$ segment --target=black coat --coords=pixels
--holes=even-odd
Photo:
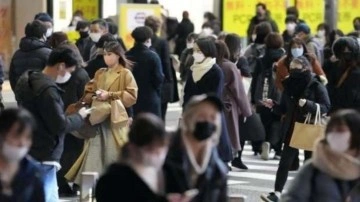
[[[173,84],[176,80],[176,78],[174,79],[172,75],[172,68],[171,64],[169,47],[168,42],[164,39],[162,39],[154,35],[152,39],[152,46],[151,48],[159,55],[161,62],[163,72],[165,77],[164,80],[161,91],[161,102],[163,103],[167,103],[172,101],[173,99],[173,94],[175,93],[173,88]]]
[[[33,143],[29,153],[33,157],[38,161],[42,162],[45,161],[59,161],[63,151],[63,145],[65,134],[78,129],[83,125],[83,118],[77,113],[70,116],[65,116],[64,111],[64,104],[62,100],[61,95],[63,92],[51,78],[39,72],[33,71],[28,71],[21,76],[16,87],[15,92],[16,99],[19,105],[30,111],[36,120],[37,126],[33,134]]]
[[[284,80],[284,86],[285,88],[282,95],[281,100],[279,105],[275,105],[274,112],[285,116],[283,124],[283,131],[285,139],[285,144],[289,144],[290,142],[295,123],[295,122],[299,122],[303,123],[307,114],[310,113],[312,114],[312,117],[315,117],[317,108],[316,107],[316,103],[320,105],[321,114],[325,114],[329,112],[330,108],[330,101],[329,96],[327,90],[323,84],[318,81],[316,77],[313,77],[311,81],[308,84],[304,92],[302,97],[299,99],[305,99],[307,100],[306,104],[302,107],[299,106],[299,100],[294,98],[289,95],[289,91],[287,87],[286,80]]]
[[[132,168],[126,165],[117,163],[110,166],[107,171],[99,180],[96,187],[96,198],[97,202],[115,202],[119,201],[128,202],[167,202],[166,198],[155,194],[148,186],[135,172]]]
[[[183,142],[181,138],[180,132],[179,132],[172,143],[169,150],[164,166],[164,170],[166,182],[166,193],[183,193],[189,190],[194,188],[198,189],[199,193],[192,201],[201,202],[222,202],[227,201],[227,169],[225,165],[219,157],[216,149],[213,149],[210,159],[209,164],[204,174],[200,175],[197,180],[195,188],[191,186],[191,173],[192,167]]]
[[[187,38],[190,33],[194,32],[194,24],[188,19],[183,19],[177,28],[177,37],[176,41],[175,54],[179,56],[181,55],[182,51],[186,49],[186,44]]]
[[[192,48],[190,49],[185,49],[182,53],[180,57],[180,66],[179,68],[181,81],[184,82],[187,80],[187,77],[190,70],[190,68],[194,63],[194,59],[192,55],[193,55],[193,50]]]
[[[90,57],[90,51],[92,47],[95,43],[92,41],[90,37],[85,37],[87,38],[81,38],[76,41],[76,46],[77,46],[84,61],[89,61]]]
[[[134,63],[133,70],[133,74],[138,86],[138,96],[137,103],[133,107],[134,118],[139,113],[147,112],[152,113],[160,117],[161,117],[161,93],[162,85],[164,80],[164,76],[159,56],[153,51],[148,48],[142,44],[135,44],[135,46],[126,53],[127,58]]]
[[[279,32],[278,26],[277,25],[275,21],[268,15],[264,20],[259,20],[255,15],[251,20],[249,26],[247,30],[247,34],[249,39],[249,41],[254,42],[251,39],[251,37],[253,33],[256,26],[262,22],[267,22],[271,25],[273,33],[274,32]]]
[[[106,63],[105,63],[103,55],[97,55],[96,58],[88,62],[88,64],[85,68],[86,72],[87,72],[90,79],[93,79],[95,75],[96,71],[97,71],[101,68],[107,67]]]
[[[23,73],[28,70],[43,70],[46,65],[48,59],[51,52],[51,48],[44,42],[43,42],[38,39],[25,37],[21,39],[19,47],[20,47],[13,56],[10,64],[9,75],[10,84],[13,91],[15,90],[15,87],[18,80]]]
[[[12,186],[13,194],[11,197],[7,196],[2,193],[2,186],[0,183],[0,201],[3,202],[45,202],[45,194],[44,185],[42,177],[42,170],[30,157],[26,157],[20,162],[19,169],[13,180]]]

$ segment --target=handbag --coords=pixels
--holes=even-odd
[[[119,127],[125,126],[127,125],[129,118],[126,109],[121,100],[115,100],[111,101],[111,124],[121,126]]]
[[[111,106],[109,102],[105,101],[100,101],[96,99],[93,99],[91,107],[92,109],[91,113],[89,117],[89,122],[90,120],[91,125],[96,125],[101,123],[105,121],[110,116],[111,112]]]
[[[313,151],[316,140],[324,137],[325,127],[326,126],[322,124],[322,117],[320,111],[320,105],[316,104],[317,109],[316,112],[314,124],[311,124],[311,113],[308,113],[304,122],[305,123],[295,122],[294,128],[289,146],[298,149],[300,149],[308,151]]]

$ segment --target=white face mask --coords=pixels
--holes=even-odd
[[[53,31],[53,29],[52,28],[48,28],[46,34],[47,39],[48,38],[52,35]]]
[[[186,47],[187,45],[187,49],[192,49],[194,45],[194,43],[187,43]]]
[[[162,167],[163,165],[166,157],[167,151],[165,150],[158,155],[156,155],[149,153],[145,153],[144,156],[144,165],[156,168],[157,169],[163,168]]]
[[[291,51],[291,53],[295,59],[296,58],[299,57],[303,55],[304,49],[302,48],[292,48]]]
[[[59,84],[61,84],[65,83],[69,81],[71,77],[71,73],[70,73],[66,71],[65,75],[64,76],[58,75],[55,82]]]
[[[325,36],[325,30],[319,30],[317,34],[320,38],[324,38]]]
[[[251,38],[253,42],[256,40],[257,35],[256,34],[252,34]]]
[[[101,33],[90,33],[89,35],[92,41],[96,43],[98,42],[101,37]]]
[[[193,54],[195,64],[196,63],[200,63],[204,61],[205,57],[203,53],[196,52],[194,53]]]
[[[287,23],[286,25],[286,29],[287,31],[292,33],[293,32],[294,32],[296,27],[296,23]]]
[[[149,40],[145,42],[144,45],[148,47],[149,49],[152,45],[152,44],[151,40]]]
[[[326,135],[326,139],[330,147],[333,151],[341,153],[345,152],[349,149],[350,145],[351,132],[341,132],[343,133],[335,132],[331,132]]]
[[[26,155],[28,152],[29,148],[27,147],[20,147],[9,145],[11,144],[4,143],[2,149],[2,153],[4,157],[7,161],[12,162],[18,162],[22,160]]]
[[[201,31],[205,34],[204,35],[208,36],[213,34],[213,30],[210,28],[205,28]]]

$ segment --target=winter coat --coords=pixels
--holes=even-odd
[[[224,113],[227,125],[228,133],[231,140],[233,150],[238,151],[242,149],[240,145],[240,139],[241,137],[239,133],[239,116],[248,117],[252,114],[250,104],[242,82],[242,78],[235,64],[225,59],[220,65],[221,68],[224,74],[224,79],[225,81],[224,86],[224,90],[222,96],[222,100],[224,104],[225,110],[224,108]]]
[[[48,59],[51,52],[51,48],[44,42],[36,38],[25,37],[21,39],[19,47],[20,47],[13,56],[10,64],[9,75],[10,84],[13,91],[14,91],[18,80],[22,74],[28,70],[43,70],[45,67]]]
[[[279,90],[283,91],[284,88],[282,83],[289,74],[289,66],[287,66],[286,61],[286,57],[288,56],[285,56],[279,60],[275,67],[275,71],[276,77],[275,76],[276,82],[275,80],[276,85]],[[314,60],[310,60],[310,61],[312,68],[312,72],[319,76],[325,76],[325,74],[323,70],[319,61],[315,59]]]
[[[190,33],[194,32],[194,24],[188,19],[183,19],[180,23],[177,28],[177,38],[175,42],[176,43],[175,50],[175,54],[179,56],[183,53],[182,52],[186,49],[187,38]]]
[[[136,202],[134,201],[143,202],[167,202],[166,198],[158,195],[153,192],[143,180],[132,168],[125,164],[115,163],[110,166],[107,170],[105,174],[100,178],[96,186],[96,198],[97,202],[114,202],[119,201],[119,196],[121,199],[121,201],[128,202]]]
[[[248,29],[247,28],[247,33],[249,41],[251,41],[251,37],[255,29],[256,25],[260,24],[262,22],[267,22],[271,25],[272,29],[272,32],[279,32],[278,26],[277,25],[275,21],[268,15],[264,20],[259,20],[255,15],[250,21],[250,23]]]
[[[89,61],[90,59],[90,52],[91,48],[95,45],[95,42],[92,41],[90,37],[85,37],[87,38],[81,38],[76,41],[76,46],[77,46],[84,61]]]
[[[241,56],[236,63],[237,68],[240,70],[242,76],[245,77],[252,77],[248,61],[247,60],[244,56]]]
[[[306,104],[302,107],[299,106],[299,100],[291,96],[289,91],[285,86],[281,99],[280,104],[276,104],[274,107],[274,113],[281,115],[285,115],[283,122],[283,131],[285,139],[285,144],[289,144],[291,139],[293,130],[294,128],[295,122],[299,122],[303,123],[307,114],[311,113],[313,118],[316,114],[316,109],[317,111],[316,103],[320,105],[320,110],[321,114],[325,114],[329,111],[330,107],[330,101],[327,90],[326,90],[325,86],[318,81],[314,76],[309,83],[308,83],[304,92],[300,99],[305,99],[307,100]],[[286,85],[287,80],[285,80],[283,85]]]
[[[142,44],[135,44],[135,46],[126,53],[127,58],[134,63],[133,69],[132,69],[134,77],[138,86],[138,96],[137,103],[133,107],[134,112],[134,116],[140,113],[147,112],[152,113],[160,117],[161,117],[161,92],[162,86],[164,79],[164,75],[160,59],[158,55],[154,52]]]
[[[191,180],[192,166],[181,137],[181,132],[178,132],[173,141],[168,152],[163,169],[164,171],[166,182],[165,188],[167,193],[179,193],[181,194],[189,190],[194,189],[198,189],[199,193],[192,201],[211,202],[222,202],[227,201],[227,169],[225,165],[219,157],[216,149],[212,149],[209,164],[204,173],[198,177],[195,187],[191,186]]]
[[[28,71],[23,74],[19,80],[15,90],[15,96],[19,105],[30,111],[36,120],[37,126],[33,134],[33,143],[29,153],[32,157],[41,162],[46,161],[59,161],[63,151],[63,145],[65,134],[78,129],[83,125],[83,118],[77,113],[69,116],[65,116],[64,111],[64,104],[62,100],[61,95],[63,92],[51,78],[39,72],[33,71]]]
[[[265,55],[265,51],[266,49],[265,44],[260,44],[252,43],[245,49],[244,56],[247,59],[249,67],[251,74],[255,71],[255,68],[257,63],[257,59],[264,56]]]
[[[36,162],[29,157],[25,157],[19,164],[19,169],[14,177],[11,188],[14,194],[10,197],[2,193],[3,189],[1,184],[0,186],[0,201],[5,202],[45,202],[45,193],[41,167],[38,166]]]
[[[179,68],[181,81],[184,82],[187,80],[188,73],[190,72],[190,68],[194,63],[194,59],[192,55],[193,55],[193,50],[192,48],[190,49],[185,49],[182,53],[180,57],[180,66]]]
[[[102,68],[107,67],[107,66],[104,60],[104,56],[102,55],[97,55],[96,58],[88,62],[88,64],[85,68],[86,72],[87,72],[90,79],[93,79],[95,75],[96,71],[97,71]]]
[[[173,78],[172,73],[169,46],[166,40],[164,39],[158,38],[155,34],[152,38],[152,46],[151,48],[159,55],[161,62],[162,70],[165,77],[164,80],[161,91],[161,102],[163,103],[167,103],[171,101],[174,93],[173,84],[173,83],[177,80]]]
[[[313,154],[313,158],[304,165],[291,183],[288,190],[283,195],[280,200],[283,202],[311,202],[315,201],[338,202],[342,201],[351,202],[360,201],[360,169],[359,158],[355,158],[351,156],[344,154],[333,152],[329,147],[325,141],[321,141],[317,146]]]

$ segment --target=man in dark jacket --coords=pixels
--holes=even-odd
[[[254,32],[256,25],[257,25],[262,22],[266,22],[270,23],[271,27],[273,32],[279,32],[278,26],[277,25],[275,21],[270,17],[270,13],[267,9],[266,5],[262,3],[258,3],[256,6],[256,16],[253,17],[250,22],[247,32],[249,41],[254,43],[254,39],[252,39],[252,34],[253,36]]]
[[[126,54],[127,58],[136,64],[133,67],[133,74],[138,86],[138,98],[137,102],[133,107],[134,117],[140,113],[147,112],[152,113],[160,117],[161,117],[161,93],[162,85],[164,77],[161,61],[158,55],[150,49],[151,45],[151,37],[153,37],[153,31],[148,27],[138,27],[132,32],[132,36],[135,40],[135,44],[133,48],[129,50]]]
[[[47,27],[40,21],[36,20],[27,24],[25,28],[25,37],[21,39],[20,44],[20,48],[14,54],[10,64],[9,77],[10,82],[12,90],[14,91],[17,82],[19,78],[25,71],[30,70],[42,70],[45,66],[51,51],[51,48],[45,43],[47,39],[46,38]]]
[[[89,31],[90,23],[86,21],[81,21],[77,23],[76,27],[76,31],[79,32],[80,38],[76,41],[76,45],[78,48],[84,61],[89,61],[90,57],[90,51],[94,44],[95,44],[91,39],[89,36]]]
[[[171,101],[174,93],[173,85],[174,79],[176,82],[176,78],[172,78],[172,72],[170,58],[169,46],[166,40],[164,39],[159,38],[155,33],[157,33],[160,27],[160,21],[157,17],[153,16],[150,16],[146,18],[145,22],[145,26],[147,26],[152,29],[152,30],[154,34],[151,39],[152,46],[150,47],[159,55],[161,62],[162,68],[165,78],[162,86],[161,95],[161,112],[162,118],[165,122],[165,119],[167,108],[168,103]]]
[[[178,25],[177,30],[177,37],[176,41],[175,54],[179,56],[180,56],[184,49],[185,50],[186,48],[186,44],[187,38],[190,33],[194,32],[194,24],[190,21],[189,17],[189,13],[186,11],[184,11],[183,14],[183,18],[180,24]]]
[[[41,163],[41,166],[44,170],[44,181],[46,201],[58,201],[58,192],[56,174],[60,167],[59,163],[63,150],[64,137],[66,133],[79,129],[82,126],[83,120],[91,111],[84,108],[80,109],[78,113],[70,116],[65,116],[64,111],[64,105],[61,96],[62,91],[55,82],[55,80],[63,79],[68,73],[72,73],[75,69],[77,62],[75,53],[70,48],[58,48],[51,52],[47,65],[42,72],[30,70],[24,73],[19,80],[15,90],[15,95],[19,105],[30,111],[33,115],[38,127],[34,132],[33,139],[33,144],[30,150],[29,154],[34,158]]]

